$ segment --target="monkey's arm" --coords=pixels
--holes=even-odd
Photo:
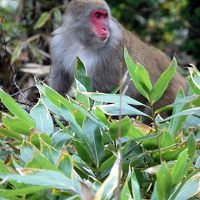
[[[64,33],[63,27],[61,27],[54,32],[50,44],[50,52],[52,60],[52,65],[50,73],[49,82],[50,86],[58,92],[63,95],[67,93],[74,81],[74,69],[75,61],[74,57],[70,56],[70,46],[68,42],[70,40]]]

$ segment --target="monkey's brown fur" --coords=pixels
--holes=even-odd
[[[52,67],[50,75],[50,86],[62,94],[67,93],[71,86],[74,80],[74,74],[76,57],[79,57],[85,65],[87,73],[91,78],[93,82],[93,87],[94,91],[105,92],[109,92],[120,83],[122,77],[126,71],[126,67],[124,62],[123,53],[124,46],[126,46],[131,57],[137,62],[145,66],[150,76],[152,82],[155,83],[158,78],[161,74],[170,64],[169,58],[157,49],[144,43],[134,34],[128,31],[124,28],[111,16],[109,7],[104,0],[72,0],[69,4],[62,26],[55,31],[51,44]],[[108,26],[110,34],[108,40],[104,43],[100,42],[91,30],[89,19],[91,12],[100,9],[105,10],[108,14]],[[156,103],[155,108],[159,108],[173,102],[178,91],[183,88],[186,93],[187,89],[187,84],[185,79],[177,72],[171,81],[165,93],[160,101]],[[132,83],[130,84],[126,94],[134,98],[144,102],[144,98],[138,93]],[[125,84],[128,84],[128,79]]]

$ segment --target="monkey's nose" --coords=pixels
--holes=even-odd
[[[109,31],[107,27],[102,27],[101,34],[102,35],[108,35],[109,33]]]
[[[99,30],[98,29],[97,35],[101,41],[106,41],[107,40],[109,36],[109,32],[108,27],[107,27],[103,25]]]
[[[109,33],[109,31],[107,27],[102,27],[102,33],[106,35],[110,34]]]

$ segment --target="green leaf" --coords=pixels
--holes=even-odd
[[[83,139],[83,132],[80,126],[77,122],[73,114],[69,111],[63,106],[61,108],[61,112],[64,119],[70,123],[72,129],[75,133],[78,138]]]
[[[197,115],[200,111],[200,107],[195,107],[197,108],[193,108],[186,110],[182,111],[171,116],[162,120],[162,122],[168,121],[169,120],[175,117],[186,116],[192,115],[197,113]]]
[[[90,151],[91,153],[91,150],[89,144],[84,139],[80,141],[74,141],[74,144],[78,155],[81,160],[85,162],[84,165],[86,162],[88,166],[90,166],[95,162],[90,158],[92,157]],[[87,172],[87,177],[88,175],[88,170]]]
[[[25,165],[28,168],[43,169],[51,170],[55,170],[57,169],[54,163],[52,163],[40,152],[35,149],[34,151],[34,155],[32,159]]]
[[[175,137],[176,133],[178,133],[183,127],[183,125],[186,120],[187,116],[178,116],[180,117],[175,117],[170,120],[170,124],[168,130],[168,131],[171,135]],[[184,110],[189,108],[189,105],[187,104],[177,104],[176,106],[176,102],[184,98],[185,96],[183,90],[179,91],[176,97],[175,104],[173,108],[173,111],[172,115],[176,115],[175,114],[180,112]]]
[[[76,137],[80,139],[80,142],[78,139],[78,142],[74,141],[76,149],[80,157],[84,160],[89,163],[90,162],[90,158],[92,150],[91,151],[89,143],[85,137],[86,137],[82,129],[74,117],[71,112],[69,112],[64,106],[61,108],[61,112],[65,120],[67,120],[70,124],[71,128],[74,132],[76,136]]]
[[[176,59],[174,57],[172,61],[172,62],[168,68],[163,72],[157,81],[155,85],[154,85],[150,95],[150,99],[152,104],[156,102],[161,98],[168,86],[176,71],[177,65]]]
[[[38,85],[37,87],[40,88],[40,92],[44,94],[49,100],[51,102],[58,108],[64,107],[71,112],[73,112],[77,110],[79,111],[86,116],[92,120],[96,123],[99,124],[102,128],[106,128],[108,127],[104,124],[96,117],[86,110],[79,105],[78,103],[68,96],[67,96],[70,101],[65,98],[61,95],[46,85],[43,86],[39,84]],[[55,112],[59,115],[60,113],[62,117],[62,113],[58,110],[54,108],[53,109],[57,111]],[[61,106],[62,105],[64,106]]]
[[[86,91],[92,91],[92,82],[90,78],[86,75],[86,71],[84,66],[80,59],[77,59],[76,72],[76,78],[86,89]]]
[[[13,118],[12,119],[14,122],[15,120],[19,122],[19,121],[23,122],[23,129],[21,129],[26,131],[23,133],[29,134],[31,128],[35,128],[35,124],[33,120],[26,111],[25,111],[15,102],[13,98],[1,89],[0,90],[0,98],[2,102],[5,106],[16,118]],[[12,120],[11,119],[9,116],[8,119],[8,120]],[[8,121],[6,122],[10,123]]]
[[[184,127],[191,128],[197,128],[199,126],[200,122],[200,112],[198,115],[196,112],[196,114],[188,116],[186,121]]]
[[[130,97],[125,95],[121,96],[119,95],[121,94],[110,94],[100,93],[86,92],[88,93],[83,93],[87,96],[96,101],[106,103],[114,103],[118,104],[120,103],[120,99],[123,103],[134,105],[143,106],[147,107],[147,106],[140,102]]]
[[[49,188],[50,187],[40,186],[30,186],[26,187],[24,186],[23,188],[19,189],[0,189],[0,197],[6,197],[10,198],[9,197],[13,199],[11,200],[15,200],[15,196],[25,195],[32,194],[33,194],[39,191],[44,190]]]
[[[145,132],[146,131],[144,131],[138,127],[133,125],[131,126],[130,126],[128,131],[126,135],[126,132],[124,136],[129,138],[134,139],[138,138],[139,139],[145,136],[146,135]]]
[[[45,94],[48,98],[56,107],[61,108],[61,105],[63,105],[70,111],[76,110],[75,109],[75,107],[65,98],[57,92],[51,88],[44,84],[44,96]]]
[[[115,189],[117,188],[118,184],[118,179],[120,175],[120,162],[121,158],[117,158],[117,159],[109,175],[103,183],[97,192],[95,196],[94,200],[101,200],[110,199],[113,195]]]
[[[58,107],[49,100],[48,97],[47,97],[43,94],[41,94],[41,98],[43,102],[50,111],[58,116],[62,116],[61,111],[60,113],[60,108]]]
[[[145,80],[141,82],[140,83],[140,78],[138,78],[142,75],[138,75],[137,71],[138,72],[141,71],[145,72],[144,76],[147,77],[148,77],[148,74],[142,65],[142,68],[137,70],[137,65],[133,60],[128,53],[127,49],[125,47],[124,52],[124,57],[126,65],[130,75],[131,79],[133,82],[138,92],[142,95],[147,99],[150,100],[148,92],[150,91],[145,91],[151,88],[150,80],[151,79],[147,78],[147,83],[143,83],[145,82]],[[141,65],[140,66],[141,68]]]
[[[0,173],[11,173],[12,172],[10,168],[6,165],[4,163],[1,159],[0,161]]]
[[[196,146],[197,148],[196,139],[194,133],[191,133],[189,136],[189,137],[186,143],[186,147],[188,148],[188,154],[190,158],[193,158],[196,154]]]
[[[196,168],[200,168],[200,157],[199,155],[196,161],[195,166]]]
[[[57,165],[58,165],[58,169],[60,169],[67,177],[72,178],[73,174],[72,171],[73,173],[73,163],[71,157],[67,152],[68,151],[63,151],[61,155]]]
[[[45,152],[45,147],[46,146],[42,147],[42,143],[41,146],[42,149],[43,147],[43,151],[39,151],[36,147],[29,143],[25,142],[24,142],[20,149],[23,161],[26,163],[26,167],[33,168],[47,169],[51,169],[55,170],[56,168],[56,167],[53,162],[54,162],[50,154],[51,154],[50,152],[48,156],[42,153]]]
[[[46,22],[50,19],[50,16],[48,12],[46,12],[42,13],[42,14],[37,21],[34,26],[34,29],[38,29],[44,26]]]
[[[10,130],[9,129],[0,127],[0,135],[3,135],[9,137],[7,138],[11,138],[17,140],[22,141],[23,138],[19,135],[20,134],[14,131]]]
[[[109,131],[110,134],[112,139],[113,140],[115,141],[118,137],[119,130],[121,132],[121,136],[125,136],[128,135],[128,131],[130,127],[131,123],[132,122],[130,118],[126,117],[124,118],[120,121],[114,121],[111,125]],[[121,130],[118,129],[121,128]]]
[[[163,148],[168,147],[176,143],[175,142],[175,141],[171,134],[167,133],[169,132],[164,132],[160,137],[160,147]]]
[[[134,170],[132,170],[131,179],[132,192],[134,199],[141,200],[142,200],[140,189],[140,185],[139,184],[136,176]]]
[[[94,163],[98,169],[104,157],[104,147],[103,143],[100,129],[98,125],[88,118],[85,119],[83,126],[83,131],[85,135],[85,139],[87,142],[90,148],[89,149],[91,150],[90,154]]]
[[[90,101],[88,96],[87,98],[86,94],[85,96],[83,92],[86,92],[87,91],[83,89],[78,81],[76,81],[77,87],[77,93],[75,97],[76,101],[78,101],[80,103],[82,107],[89,110],[90,108]]]
[[[193,94],[195,94],[200,95],[200,90],[199,89],[194,83],[190,75],[187,79],[189,87],[189,88]]]
[[[34,146],[26,141],[24,142],[23,143],[20,148],[21,158],[23,161],[23,162],[27,163],[28,162],[33,158],[34,154]]]
[[[21,183],[28,184],[38,186],[44,186],[50,189],[53,188],[54,188],[67,191],[72,192],[79,194],[80,192],[80,186],[79,182],[68,178],[62,173],[58,171],[48,170],[33,169],[29,169],[25,175],[11,174],[0,174],[0,178],[4,179],[8,181],[13,180],[19,182],[17,183]]]
[[[41,152],[45,157],[46,158],[52,163],[57,163],[60,155],[59,151],[54,148],[50,145],[45,142],[46,141],[41,140],[40,145],[40,150]]]
[[[30,141],[31,143],[39,149],[40,149],[42,143],[44,142],[49,145],[52,145],[52,140],[50,136],[41,132],[41,133],[36,131],[35,132],[34,131],[32,135],[31,133]]]
[[[50,114],[47,108],[40,99],[37,104],[32,108],[30,112],[30,116],[35,120],[36,125],[36,129],[40,131],[49,134],[47,135],[51,135],[53,133],[54,129],[54,127],[52,119]]]
[[[140,137],[133,140],[137,142],[139,141],[143,142],[143,146],[148,149],[157,148],[158,144],[158,139],[161,137],[162,133],[161,131],[161,133],[151,134],[147,134],[146,136],[142,137]]]
[[[192,67],[194,68],[189,68],[190,75],[190,79],[191,78],[194,85],[195,85],[196,89],[198,88],[199,93],[200,91],[200,73],[196,67]]]
[[[125,183],[124,183],[120,193],[120,199],[126,200],[130,200],[131,198],[131,192],[130,192],[128,183],[129,183],[131,176],[131,171],[129,167],[129,170]]]
[[[104,113],[99,107],[96,107],[95,110],[95,114],[103,123],[109,127],[110,125],[110,121],[109,120]]]
[[[115,103],[117,104],[102,105],[98,107],[106,114],[112,116],[119,116],[120,114],[123,115],[136,115],[145,116],[147,117],[148,115],[129,105],[125,103],[120,104],[122,105]]]
[[[158,196],[157,192],[158,194],[157,189],[157,181],[154,185],[153,192],[151,196],[151,199],[149,200],[159,200]]]
[[[1,196],[0,194],[1,200],[21,200],[21,198],[16,197],[12,196],[12,199],[9,197],[10,196],[4,193],[4,195],[2,194]]]
[[[172,148],[168,147],[170,148],[166,148],[166,151],[164,148],[164,151],[161,151],[163,160],[167,161],[176,160],[181,152],[186,149],[184,148],[186,147],[177,147],[179,148],[175,147],[170,147]],[[156,157],[154,158],[159,159],[159,154],[158,152],[154,154],[153,157]]]
[[[191,103],[197,106],[199,105],[200,107],[200,95],[196,95],[188,96],[185,97],[184,93],[183,95],[182,92],[183,94],[182,90],[179,92],[180,96],[180,97],[176,99],[176,101],[171,105],[175,106],[183,104],[186,104]],[[182,95],[182,99],[181,97]]]
[[[75,99],[78,103],[79,102],[80,105],[83,109],[90,110],[90,102],[89,98],[82,93],[80,92],[82,91],[86,91],[86,90],[81,84],[81,83],[76,80],[77,89],[76,90],[77,94],[76,92]],[[82,125],[84,120],[85,120],[86,116],[79,110],[77,110],[74,114],[77,121],[80,125]]]
[[[53,143],[53,147],[54,145],[55,149],[59,150],[63,148],[62,147],[66,144],[67,145],[72,139],[72,135],[70,134],[71,133],[65,130],[59,130],[53,134],[51,138],[52,138]]]
[[[76,84],[76,92],[75,99],[81,106],[82,107],[87,110],[90,110],[90,102],[89,97],[83,94],[83,92],[92,91],[92,82],[90,78],[86,75],[86,72],[83,63],[78,59],[77,58],[76,73],[76,78],[75,82]],[[85,120],[85,116],[81,111],[77,111],[75,114],[76,119],[77,119],[79,124],[82,125],[83,121]]]
[[[137,64],[135,72],[137,76],[139,83],[140,83],[142,88],[143,88],[149,95],[152,89],[152,84],[149,76],[147,71],[144,66],[138,63]]]
[[[4,126],[9,129],[20,134],[25,135],[29,135],[31,130],[31,127],[27,125],[25,121],[20,119],[16,117],[13,117],[7,114],[3,113],[2,114],[2,121]]]
[[[186,182],[178,193],[176,197],[172,199],[177,200],[184,200],[189,199],[194,196],[200,192],[200,173],[198,173]],[[171,198],[170,200],[172,200]],[[198,200],[198,197],[197,198]]]
[[[62,19],[62,14],[60,10],[61,9],[55,8],[52,10],[52,13],[56,22],[57,23],[61,25]]]
[[[99,169],[100,175],[100,176],[102,179],[106,177],[107,177],[110,172],[112,167],[114,164],[116,160],[116,156],[114,155],[112,155],[104,161],[101,165]]]
[[[175,185],[179,183],[187,173],[187,169],[188,163],[187,164],[188,154],[188,149],[184,149],[186,150],[182,151],[178,157],[178,158],[175,165],[174,166],[171,173],[172,175],[172,184]]]
[[[160,199],[164,200],[168,200],[169,195],[170,196],[172,185],[172,178],[169,170],[166,164],[167,163],[162,163],[162,164],[159,169],[159,170],[156,175],[157,179],[156,185],[157,189],[157,194],[159,198]]]
[[[107,126],[103,123],[92,113],[87,110],[86,110],[79,105],[78,102],[77,102],[70,98],[71,102],[72,105],[81,112],[87,117],[93,121],[93,122],[97,124],[104,129],[107,129]]]

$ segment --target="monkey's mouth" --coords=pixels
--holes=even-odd
[[[99,34],[98,36],[100,40],[101,41],[105,43],[108,39],[109,38],[109,34]]]

